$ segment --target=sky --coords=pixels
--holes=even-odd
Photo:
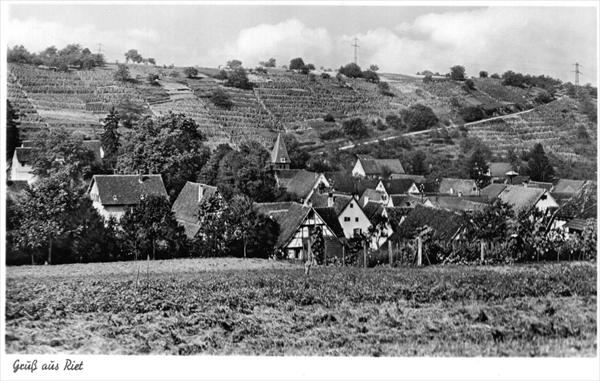
[[[124,52],[134,47],[142,56],[155,58],[158,64],[193,65],[215,68],[232,59],[240,59],[246,67],[253,67],[271,57],[276,58],[278,66],[288,64],[291,58],[300,57],[318,67],[336,68],[353,60],[352,39],[358,38],[358,63],[364,68],[376,63],[382,72],[406,73],[411,74],[424,70],[446,73],[452,65],[464,65],[468,75],[478,75],[480,70],[502,73],[508,70],[533,74],[543,74],[569,81],[574,81],[574,62],[582,65],[581,83],[597,84],[597,9],[589,7],[447,7],[411,6],[232,5],[62,4],[13,4],[8,9],[7,42],[9,46],[21,44],[31,51],[39,51],[52,44],[61,49],[69,43],[78,43],[96,52],[99,47],[109,61],[124,61]]]

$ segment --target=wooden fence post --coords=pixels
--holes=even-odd
[[[389,266],[392,267],[393,259],[393,255],[392,250],[393,252],[392,244],[393,244],[391,240],[388,240],[388,246],[389,262]]]
[[[422,239],[421,237],[417,237],[417,266],[421,266],[422,264]]]
[[[327,265],[327,240],[325,236],[323,238],[323,244],[324,256],[324,260],[323,265]]]
[[[480,260],[482,264],[484,263],[485,251],[485,244],[484,240],[481,240],[480,243]]]
[[[345,262],[345,243],[342,247],[342,264],[344,267],[346,263]]]
[[[363,264],[363,268],[366,268],[367,266],[367,245],[366,240],[363,245],[363,257],[364,261]]]

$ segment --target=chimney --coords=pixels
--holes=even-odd
[[[198,202],[200,202],[201,201],[203,197],[204,189],[200,184],[198,187]]]
[[[328,195],[327,204],[327,206],[331,208],[332,206],[333,208],[334,202],[333,194],[331,191]]]

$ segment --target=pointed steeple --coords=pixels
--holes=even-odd
[[[290,160],[284,141],[279,133],[271,154],[271,163],[276,167],[281,169],[285,169],[289,168]]]

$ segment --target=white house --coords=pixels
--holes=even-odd
[[[127,210],[135,206],[148,195],[156,195],[168,197],[161,175],[139,175],[94,175],[88,188],[88,194],[93,203],[93,206],[106,221],[111,217],[120,220]]]
[[[358,177],[377,178],[381,178],[386,171],[391,179],[396,175],[402,175],[406,173],[399,159],[376,159],[368,155],[357,155],[357,160],[352,170],[352,176]]]

